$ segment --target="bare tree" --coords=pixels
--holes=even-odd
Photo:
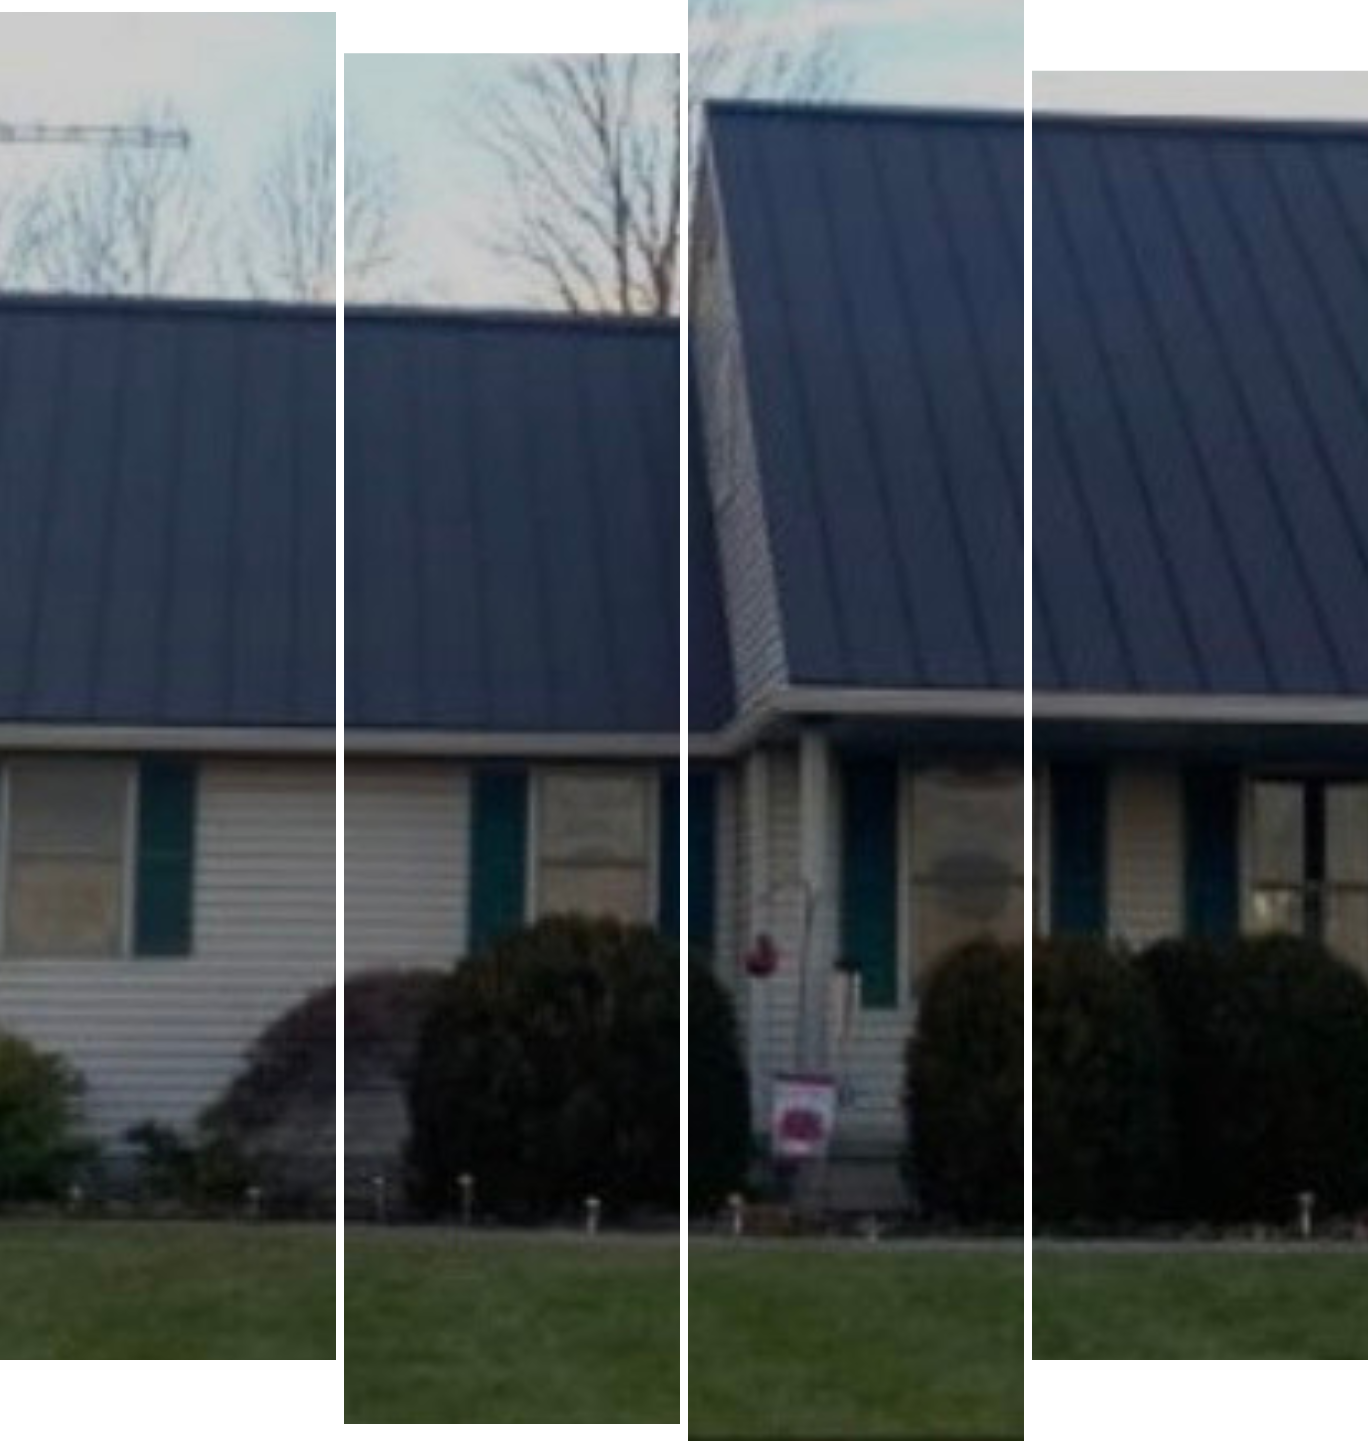
[[[331,96],[322,96],[284,133],[256,177],[236,264],[243,284],[252,295],[297,300],[325,300],[336,294],[336,227],[337,133],[335,107]],[[361,137],[349,131],[344,179],[347,294],[362,288],[392,261],[396,172],[390,159],[369,148]]]
[[[187,150],[164,147],[140,148],[116,147],[102,150],[38,184],[19,201],[9,249],[9,270],[18,283],[69,292],[142,295],[171,293],[188,287],[203,274],[209,215],[209,188],[203,171]],[[167,106],[141,119],[149,125],[181,128],[180,120]]]
[[[497,256],[525,275],[535,292],[568,310],[665,315],[677,306],[681,183],[679,65],[674,55],[597,55],[552,56],[519,62],[504,85],[481,96],[481,112],[466,120],[477,140],[498,163],[503,182],[503,202],[488,242]],[[695,104],[705,95],[825,96],[840,91],[847,79],[846,57],[830,36],[821,33],[792,44],[749,30],[734,0],[692,0],[690,70]]]
[[[20,212],[24,202],[23,192],[15,185],[0,185],[0,289],[12,279],[17,281],[16,229]]]

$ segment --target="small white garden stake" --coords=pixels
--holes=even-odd
[[[728,1207],[730,1218],[730,1227],[732,1236],[740,1238],[744,1233],[745,1227],[745,1199],[740,1193],[732,1193],[728,1198]]]
[[[474,1190],[475,1183],[473,1175],[467,1172],[461,1174],[457,1179],[457,1183],[459,1198],[459,1214],[461,1224],[466,1227],[471,1226],[473,1220]]]
[[[1298,1228],[1300,1237],[1304,1240],[1310,1240],[1313,1233],[1314,1211],[1316,1198],[1314,1193],[1307,1191],[1299,1192],[1297,1197],[1298,1215]]]
[[[585,1229],[587,1235],[594,1236],[598,1235],[601,1215],[601,1200],[596,1196],[591,1195],[586,1198],[585,1205]]]

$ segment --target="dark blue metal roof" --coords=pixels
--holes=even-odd
[[[1019,115],[725,104],[708,112],[708,159],[731,266],[791,683],[874,688],[1020,688],[1023,674],[1023,128]]]
[[[0,723],[155,726],[332,726],[334,713],[335,330],[331,311],[209,303],[78,300],[0,296]]]
[[[1035,682],[1043,690],[1119,693],[1317,695],[1368,695],[1368,128],[1334,125],[1045,117],[1034,125],[1034,361]]]
[[[1036,682],[1042,689],[1183,694],[1368,695],[1368,348],[1368,128],[1351,126],[1044,117],[1036,130]],[[1018,127],[1000,117],[725,105],[710,113],[710,160],[732,267],[791,681],[865,686],[1012,685],[1018,644],[1020,445]]]
[[[679,731],[679,336],[676,324],[561,318],[351,309],[346,325],[346,714],[349,727],[509,733],[661,733]]]

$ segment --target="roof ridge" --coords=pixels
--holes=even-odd
[[[425,306],[413,304],[352,303],[345,306],[344,317],[363,321],[389,321],[418,324],[427,323],[474,328],[499,327],[576,331],[595,331],[659,333],[677,333],[680,328],[679,317],[624,315],[612,312],[565,312],[535,309]]]
[[[1155,114],[1116,112],[1055,111],[1036,111],[1033,117],[1033,126],[1049,128],[1075,128],[1093,130],[1128,130],[1180,132],[1209,135],[1222,133],[1295,136],[1320,135],[1368,141],[1368,115],[1362,121],[1348,118],[1177,114]]]
[[[239,297],[89,294],[67,292],[11,291],[0,289],[0,311],[39,312],[83,312],[91,314],[136,314],[212,315],[265,320],[333,320],[335,313],[334,306],[315,302],[264,300]]]
[[[1360,120],[1284,115],[1233,115],[1155,114],[1144,112],[1063,110],[1031,111],[1031,127],[1074,128],[1081,130],[1135,130],[1208,135],[1225,133],[1236,134],[1341,137],[1351,140],[1368,140],[1368,113]],[[729,99],[708,104],[708,121],[787,120],[810,124],[885,124],[961,125],[970,129],[990,125],[1026,125],[1026,111],[949,105],[900,105],[865,102],[834,104],[824,101],[753,101]]]
[[[704,105],[705,116],[709,122],[716,116],[739,118],[787,118],[812,121],[892,123],[918,121],[935,124],[1022,124],[1023,112],[1019,106],[1007,107],[904,104],[871,101],[839,102],[800,100],[723,98],[706,101]]]

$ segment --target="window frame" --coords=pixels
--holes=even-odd
[[[558,777],[571,776],[582,778],[616,779],[631,778],[638,782],[645,792],[643,822],[645,829],[645,853],[643,865],[646,889],[644,915],[637,920],[617,917],[627,924],[655,925],[658,918],[660,891],[660,847],[659,843],[661,774],[654,767],[630,763],[606,765],[583,762],[539,765],[531,769],[528,790],[528,818],[526,842],[524,913],[531,925],[545,918],[541,909],[541,880],[543,861],[541,845],[545,786]],[[584,870],[594,869],[593,864],[585,864]]]
[[[139,826],[141,799],[137,764],[127,757],[83,754],[57,755],[37,753],[0,756],[0,965],[47,964],[101,964],[129,959],[135,952]],[[115,948],[107,953],[83,954],[59,951],[39,954],[10,947],[9,910],[14,852],[12,833],[14,815],[13,780],[15,771],[27,765],[61,767],[69,763],[102,765],[121,774],[123,811],[120,842],[118,939]]]
[[[1337,894],[1368,899],[1368,881],[1330,881],[1327,876],[1328,816],[1328,791],[1337,786],[1368,787],[1368,773],[1345,771],[1301,771],[1275,768],[1252,771],[1247,775],[1243,798],[1242,837],[1244,856],[1241,864],[1243,929],[1253,934],[1271,934],[1277,931],[1260,925],[1256,906],[1260,893],[1280,893],[1296,897],[1301,909],[1301,923],[1293,934],[1325,945],[1329,903]],[[1258,788],[1262,785],[1294,785],[1300,794],[1302,834],[1301,876],[1295,885],[1261,879],[1258,867]],[[1361,957],[1344,957],[1357,967],[1368,966],[1368,951]]]
[[[913,899],[919,887],[914,868],[916,863],[915,829],[916,789],[918,778],[932,772],[1009,771],[1016,776],[1023,809],[1023,829],[1018,839],[1020,847],[1019,868],[1014,884],[1020,893],[1023,912],[1023,927],[1019,943],[1025,946],[1027,928],[1031,922],[1026,882],[1025,825],[1025,775],[1018,762],[1007,756],[967,757],[949,756],[919,763],[905,758],[901,767],[897,865],[899,958],[896,1009],[905,1013],[918,1003],[918,962]]]

